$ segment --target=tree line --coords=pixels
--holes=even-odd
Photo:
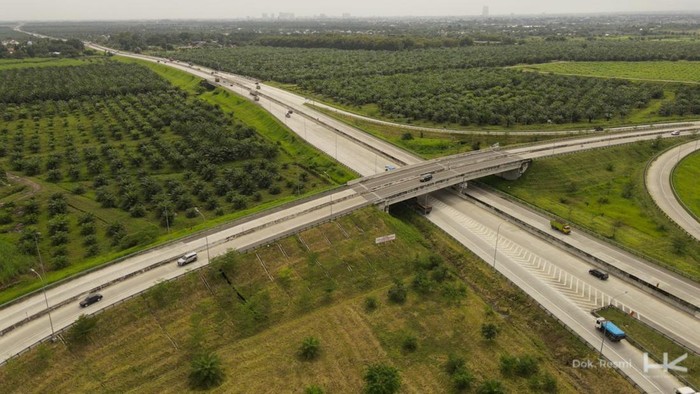
[[[83,54],[85,49],[82,41],[74,38],[66,41],[31,37],[27,38],[28,36],[22,34],[22,37],[15,43],[4,45],[0,45],[0,58],[18,58],[16,59],[27,58],[56,56],[65,57],[77,57]]]

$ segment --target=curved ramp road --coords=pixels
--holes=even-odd
[[[652,198],[660,209],[689,234],[697,240],[700,240],[700,224],[681,204],[677,199],[671,183],[673,170],[680,161],[685,157],[700,149],[699,141],[695,140],[678,146],[667,151],[656,159],[648,169],[646,176],[646,185]]]

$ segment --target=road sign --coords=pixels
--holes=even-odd
[[[375,244],[378,244],[386,242],[395,240],[396,239],[396,235],[395,234],[392,234],[384,236],[381,237],[377,237],[375,240]]]

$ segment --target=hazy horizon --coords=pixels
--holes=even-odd
[[[275,0],[262,0],[251,5],[219,0],[201,0],[195,3],[184,0],[171,0],[164,8],[163,3],[152,0],[105,0],[101,1],[75,0],[52,1],[44,0],[10,0],[4,6],[0,21],[70,21],[93,20],[222,19],[260,18],[264,14],[277,16],[281,13],[293,13],[296,18],[318,17],[323,14],[329,17],[339,17],[345,14],[355,17],[418,17],[477,16],[482,14],[483,7],[488,7],[489,16],[527,15],[590,14],[621,13],[690,12],[700,11],[700,2],[693,0],[667,0],[663,1],[637,0],[621,0],[614,2],[603,0],[582,1],[578,0],[540,0],[525,2],[514,0],[467,1],[457,4],[449,0],[436,0],[429,2],[414,0],[376,2],[367,0],[356,0],[351,2],[332,0],[320,4],[316,1],[298,0],[291,5],[289,1]]]

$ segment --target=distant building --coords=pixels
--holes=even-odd
[[[482,17],[488,17],[489,15],[489,7],[487,6],[483,6],[482,11]]]
[[[285,20],[294,19],[295,17],[294,13],[288,12],[280,12],[279,15],[278,19],[283,20]]]
[[[262,13],[262,19],[266,19],[268,18],[268,14],[266,13]]]
[[[342,18],[345,18],[346,19],[351,17],[351,14],[347,12],[343,13],[342,14]]]

